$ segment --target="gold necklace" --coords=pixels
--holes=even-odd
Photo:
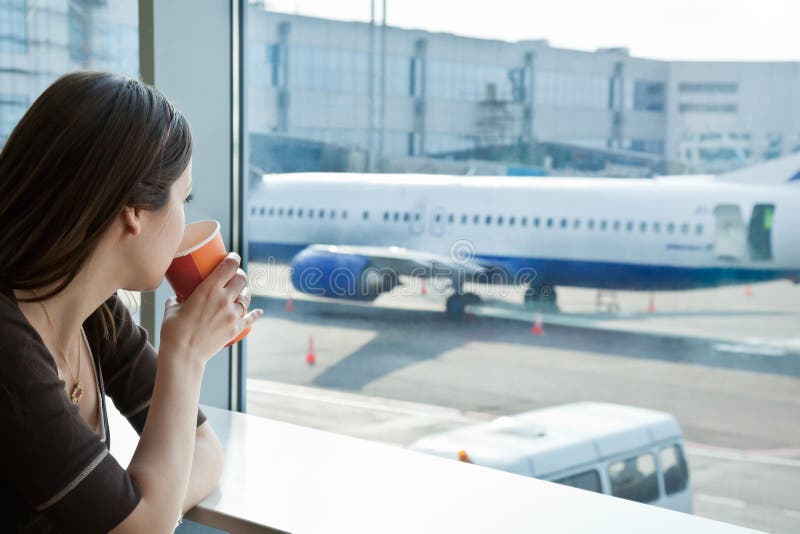
[[[60,348],[63,354],[62,358],[74,383],[76,382],[71,391],[70,398],[73,404],[78,404],[83,396],[84,387],[80,379],[81,354],[80,345],[80,334],[78,337],[78,380],[76,381],[66,358],[66,352],[64,349],[52,320],[47,310],[42,301],[39,301],[53,330]],[[38,296],[34,290],[32,290],[33,294],[38,298]]]

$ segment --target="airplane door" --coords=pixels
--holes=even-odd
[[[446,213],[444,208],[440,207],[434,207],[431,213],[430,224],[429,228],[432,235],[439,236],[443,235],[445,230],[445,222]]]
[[[411,233],[416,234],[420,234],[424,231],[425,225],[425,210],[422,206],[414,209],[411,215],[410,227]]]
[[[750,256],[750,260],[761,261],[767,261],[772,260],[771,233],[775,208],[774,204],[756,204],[753,209],[748,230],[748,240]]]
[[[716,225],[714,247],[714,253],[717,258],[732,260],[740,260],[746,257],[748,251],[747,244],[746,233],[740,207],[737,205],[728,204],[730,205],[718,205],[714,210]]]

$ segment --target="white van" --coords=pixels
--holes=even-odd
[[[410,445],[411,449],[580,488],[688,513],[692,513],[692,496],[681,428],[674,417],[666,413],[629,406],[605,403],[583,402],[552,407],[499,418],[493,421],[425,437]]]

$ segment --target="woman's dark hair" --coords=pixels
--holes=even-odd
[[[78,71],[61,76],[40,95],[12,131],[0,153],[0,288],[29,290],[60,282],[51,292],[20,301],[36,302],[60,293],[75,277],[98,244],[102,236],[126,206],[157,211],[167,206],[172,185],[187,168],[192,152],[191,134],[186,120],[159,91],[137,80],[106,72]],[[99,314],[104,336],[115,344],[117,335],[111,309],[104,303],[95,313]]]

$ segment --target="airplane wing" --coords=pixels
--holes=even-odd
[[[316,253],[337,254],[367,257],[376,269],[388,269],[400,275],[423,277],[443,277],[455,279],[459,277],[463,280],[468,280],[486,271],[485,267],[470,259],[455,259],[451,257],[395,246],[359,246],[314,244],[304,249]]]

